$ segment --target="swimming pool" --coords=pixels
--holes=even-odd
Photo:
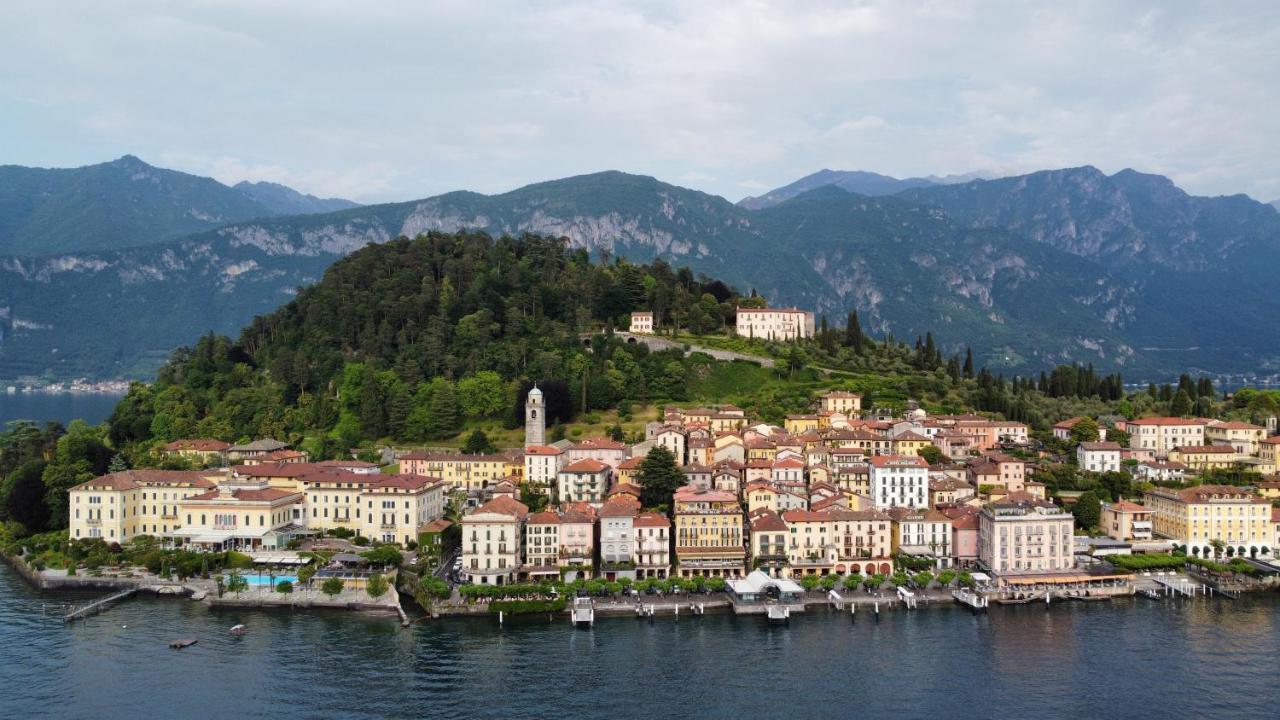
[[[273,587],[277,585],[282,581],[288,581],[297,586],[297,581],[296,576],[278,575],[274,576],[264,575],[255,575],[244,574],[242,576],[247,582],[250,587]]]

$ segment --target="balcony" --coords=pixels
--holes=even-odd
[[[102,523],[101,518],[91,517],[86,520],[86,523],[90,526],[100,526]]]

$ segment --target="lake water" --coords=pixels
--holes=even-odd
[[[91,424],[97,424],[107,419],[122,396],[118,394],[63,393],[59,394],[35,393],[21,393],[9,395],[0,388],[0,428],[8,421],[21,419],[41,421],[52,420],[67,424],[73,419],[82,419]]]
[[[660,618],[651,623],[628,618],[601,619],[592,630],[573,630],[564,619],[526,618],[499,627],[493,618],[439,621],[402,630],[394,620],[338,612],[212,611],[188,600],[141,597],[70,627],[41,615],[41,604],[67,600],[67,596],[39,595],[0,562],[0,717],[115,718],[402,718],[494,717],[515,718],[770,718],[874,717],[879,718],[1276,718],[1280,689],[1275,673],[1280,664],[1280,603],[1274,595],[1239,601],[1209,598],[997,608],[977,617],[955,607],[884,613],[881,621],[822,612],[797,615],[787,627],[770,627],[759,617]],[[170,639],[198,636],[199,644],[177,652],[166,647]],[[226,630],[239,622],[249,626],[244,638],[231,638]]]

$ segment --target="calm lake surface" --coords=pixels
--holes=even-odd
[[[640,622],[630,618],[602,619],[593,630],[572,630],[566,620],[524,619],[501,628],[491,619],[448,620],[401,630],[395,621],[343,613],[212,611],[188,600],[142,597],[71,627],[41,613],[42,604],[81,600],[84,596],[40,595],[0,562],[0,716],[7,718],[218,718],[495,717],[828,718],[837,716],[891,718],[1272,718],[1280,701],[1280,603],[1271,595],[1243,601],[1195,599],[998,608],[977,617],[957,608],[884,613],[881,621],[819,612],[794,617],[789,627],[768,627],[761,618],[738,619],[725,615]],[[200,643],[181,652],[168,649],[169,640],[197,636]],[[243,621],[250,631],[234,640],[226,629]]]
[[[66,393],[58,394],[34,393],[9,395],[0,388],[0,427],[12,420],[58,421],[65,424],[74,419],[82,419],[91,424],[97,424],[107,419],[123,394],[78,394]]]

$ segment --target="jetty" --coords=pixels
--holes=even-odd
[[[64,616],[64,622],[68,623],[98,614],[123,601],[137,594],[137,588],[130,588],[72,610]]]
[[[1198,595],[1207,595],[1209,590],[1207,586],[1182,577],[1174,578],[1156,577],[1153,581],[1166,590],[1165,595],[1182,595],[1188,597],[1195,597]]]
[[[960,587],[952,590],[952,597],[959,603],[969,608],[975,612],[987,611],[989,603],[987,598],[967,588]]]
[[[594,606],[591,599],[587,597],[575,597],[573,603],[571,610],[571,622],[576,627],[591,627],[594,623]]]
[[[768,604],[766,608],[767,617],[769,624],[788,624],[790,615],[790,606],[779,604]]]

